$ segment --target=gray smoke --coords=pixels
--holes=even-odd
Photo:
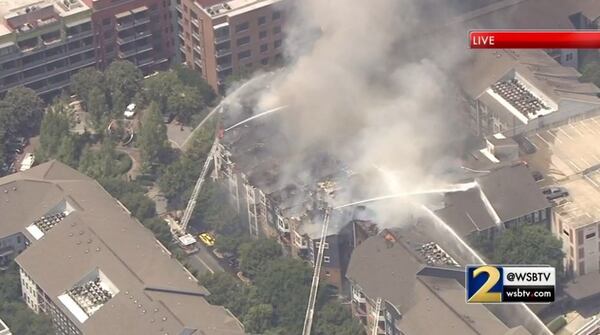
[[[364,173],[375,166],[391,171],[394,176],[394,186],[379,174],[369,179],[369,194],[385,194],[393,187],[394,191],[412,191],[445,184],[442,177],[444,167],[458,155],[463,132],[458,123],[458,95],[446,73],[462,58],[461,54],[435,44],[412,43],[424,30],[432,31],[431,21],[426,19],[449,15],[450,9],[438,7],[426,8],[421,0],[376,0],[348,2],[341,0],[304,0],[298,2],[287,28],[288,36],[286,50],[292,65],[275,80],[259,102],[259,111],[282,105],[291,106],[278,118],[283,133],[288,136],[287,149],[294,155],[325,151],[331,153],[357,171]],[[288,168],[298,171],[298,161]]]

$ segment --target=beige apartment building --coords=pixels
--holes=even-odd
[[[92,65],[96,63],[93,36],[91,9],[79,0],[7,0],[0,3],[0,15],[3,19],[0,23],[0,94],[11,88],[22,85],[26,85],[43,95],[61,89],[69,84],[71,74],[81,68]]]
[[[222,91],[225,79],[232,75],[270,65],[282,58],[283,30],[285,15],[282,0],[177,0],[176,8],[178,19],[178,36],[182,61],[190,68],[199,72],[215,90]]]
[[[555,221],[553,227],[553,233],[563,241],[563,251],[565,255],[565,270],[575,276],[582,276],[588,274],[600,272],[600,193],[597,188],[600,184],[594,175],[561,184],[571,193],[569,199],[561,202],[555,209]]]

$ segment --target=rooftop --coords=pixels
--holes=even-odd
[[[58,162],[52,161],[23,172],[0,178],[0,212],[3,218],[0,236],[20,231],[30,235],[26,227],[67,200],[73,210],[18,256],[16,260],[55,303],[85,334],[179,334],[185,329],[195,329],[206,335],[245,334],[241,325],[225,308],[209,305],[203,297],[209,293],[170,254],[126,209],[93,180]]]
[[[280,2],[282,0],[231,0],[227,1],[199,0],[197,1],[206,11],[206,12],[214,18],[223,16],[227,16],[231,17],[255,10],[267,6]]]
[[[89,8],[80,0],[4,0],[0,6],[0,16],[3,22],[0,25],[0,36],[7,34],[14,31],[28,31],[34,27],[55,22],[61,17],[65,17],[88,10]]]
[[[575,229],[600,222],[600,190],[585,178],[580,178],[560,184],[569,191],[569,197],[558,204],[555,208],[556,214],[560,216],[562,224],[568,227]]]
[[[358,246],[353,252],[347,275],[354,284],[358,285],[367,296],[373,299],[380,296],[396,307],[402,315],[399,325],[400,330],[408,334],[458,334],[462,335],[475,334],[506,334],[510,329],[482,305],[465,304],[464,287],[454,279],[425,275],[420,275],[425,267],[410,248],[399,239],[389,238],[385,231],[368,239]],[[404,234],[398,231],[393,234],[397,236]]]
[[[600,166],[600,147],[596,144],[600,139],[600,116],[596,116],[557,127],[536,131],[538,132],[526,136],[526,139],[536,148],[536,152],[532,154],[524,156],[531,167],[536,170],[541,171],[551,179],[557,181],[573,175],[582,173]]]
[[[477,183],[485,196],[502,222],[514,219],[530,213],[550,207],[549,203],[541,191],[531,174],[531,170],[523,164],[517,164],[500,168],[476,178]]]
[[[437,210],[436,214],[456,230],[459,235],[464,237],[474,232],[487,230],[507,221],[550,207],[550,203],[546,199],[531,174],[531,170],[522,164],[514,164],[500,166],[490,171],[479,174],[475,179],[478,186],[463,192],[446,193],[444,208]]]
[[[483,50],[472,53],[472,58],[465,66],[464,70],[458,74],[458,78],[464,91],[472,98],[481,100],[492,109],[507,110],[524,124],[535,118],[560,110],[563,105],[567,103],[587,104],[589,109],[600,108],[599,88],[589,83],[580,83],[578,79],[581,75],[575,69],[561,65],[542,50]]]

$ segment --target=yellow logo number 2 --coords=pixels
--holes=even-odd
[[[478,268],[473,271],[473,277],[475,278],[483,273],[487,273],[489,277],[486,281],[469,300],[471,302],[501,302],[501,292],[489,292],[500,279],[500,274],[499,270],[495,267],[489,266],[483,266]]]

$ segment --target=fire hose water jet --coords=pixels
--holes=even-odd
[[[229,131],[235,128],[253,120],[270,114],[279,111],[288,107],[289,106],[281,106],[274,108],[261,113],[255,115],[237,123],[225,129],[225,132]]]
[[[414,196],[431,194],[435,194],[457,192],[463,192],[468,190],[477,186],[475,182],[461,184],[451,185],[444,188],[421,191],[408,192],[391,194],[358,201],[338,206],[333,209],[340,209],[352,206],[379,201],[397,198],[407,197]]]

